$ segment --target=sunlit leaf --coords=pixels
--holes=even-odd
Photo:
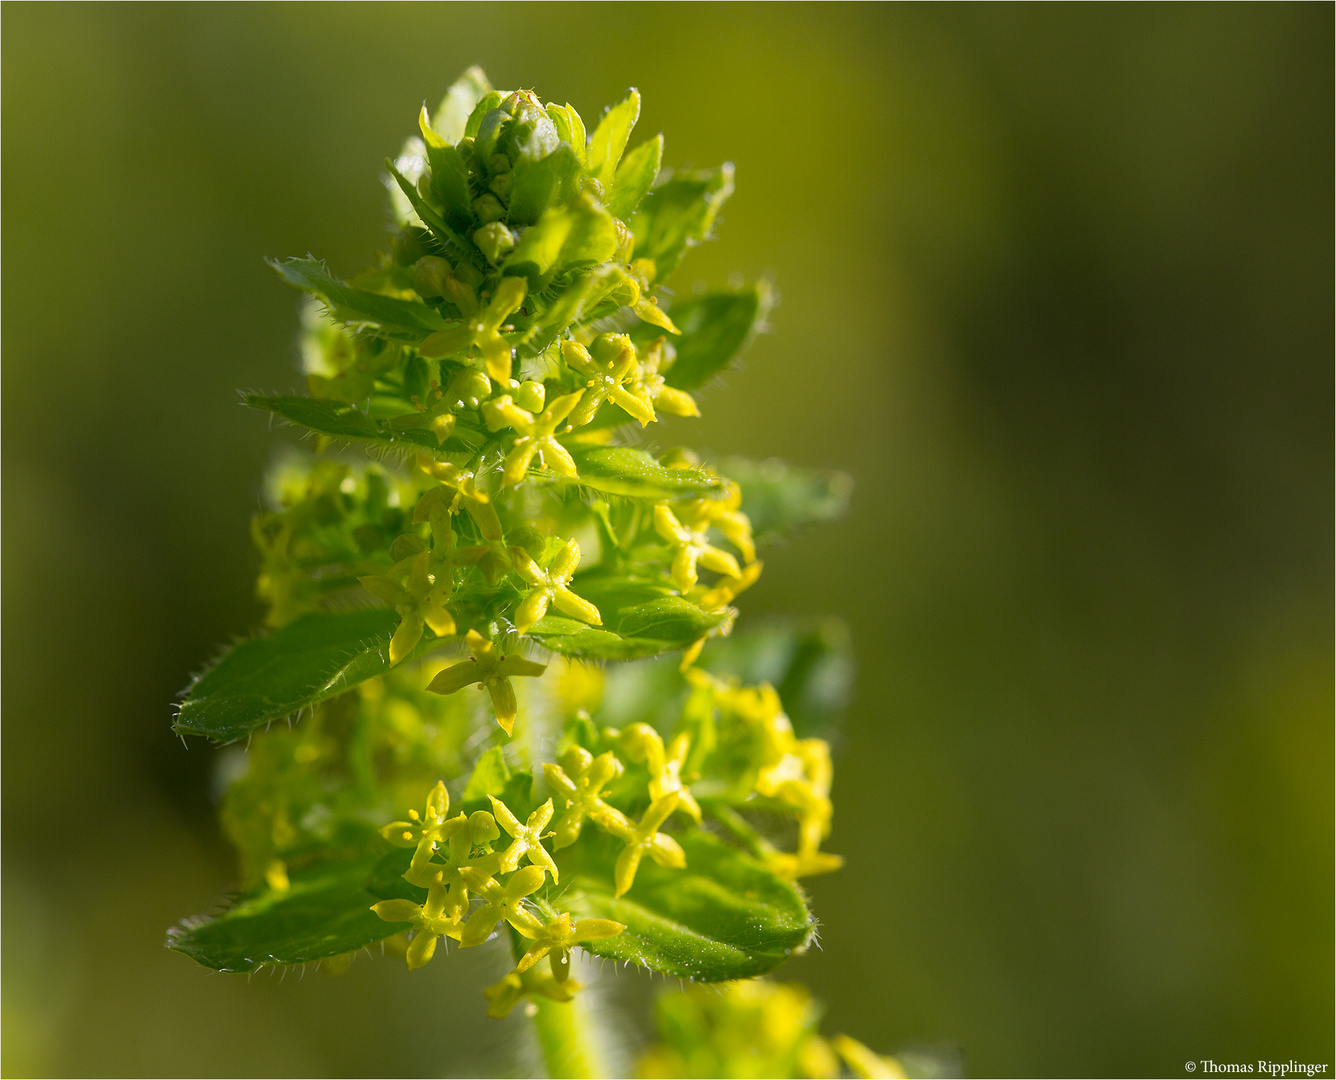
[[[366,890],[365,884],[381,855],[377,850],[349,858],[329,859],[289,873],[289,889],[279,891],[266,885],[237,901],[222,914],[182,924],[169,933],[168,945],[208,967],[227,972],[250,972],[264,966],[304,964],[356,951],[410,927],[381,920],[370,908],[378,898]]]
[[[393,610],[374,608],[335,613],[308,613],[269,635],[240,642],[191,684],[173,726],[179,733],[201,735],[222,742],[234,741],[271,722],[284,718],[390,669],[388,643],[401,617]],[[419,656],[440,643],[427,634],[409,659]]]
[[[701,830],[692,829],[678,836],[688,861],[684,870],[662,868],[647,858],[642,861],[631,890],[620,899],[613,896],[612,867],[621,846],[614,838],[588,831],[585,838],[562,859],[562,885],[572,882],[556,902],[578,918],[611,918],[626,925],[626,931],[615,937],[589,942],[581,947],[593,954],[632,963],[679,978],[714,981],[753,977],[772,970],[808,942],[814,923],[800,893],[751,858]]]
[[[654,259],[660,281],[671,273],[687,249],[698,244],[709,235],[719,210],[733,191],[733,166],[725,164],[715,169],[696,172],[679,172],[650,192],[641,203],[630,224],[636,235],[635,257]]]
[[[293,258],[282,260],[270,260],[270,265],[289,283],[322,299],[335,319],[353,325],[370,325],[417,340],[428,333],[444,329],[447,323],[435,310],[422,303],[383,295],[354,288],[333,277],[322,263],[310,258]]]
[[[799,527],[839,519],[847,510],[853,486],[852,478],[845,472],[796,468],[773,458],[758,462],[740,458],[727,458],[719,463],[720,471],[738,484],[742,492],[742,508],[751,520],[755,539],[761,544],[770,542]]]

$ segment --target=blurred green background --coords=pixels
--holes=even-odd
[[[529,1067],[519,1028],[482,1019],[483,949],[408,976],[397,962],[362,960],[347,975],[249,979],[209,974],[161,946],[168,924],[207,907],[235,876],[213,820],[212,750],[170,735],[170,702],[198,664],[259,619],[247,531],[263,467],[285,435],[237,405],[237,389],[295,387],[296,299],[261,259],[313,251],[343,274],[359,270],[387,236],[381,164],[466,64],[594,114],[636,84],[646,100],[639,136],[665,131],[670,164],[737,162],[738,186],[719,237],[686,263],[676,283],[772,274],[783,298],[764,336],[695,423],[664,435],[711,449],[848,469],[858,481],[851,517],[774,552],[743,613],[836,613],[852,626],[862,673],[838,755],[833,849],[849,856],[843,873],[811,881],[823,946],[786,969],[829,1002],[828,1024],[880,1048],[945,1047],[973,1075],[1182,1075],[1185,1060],[1333,1059],[1332,411],[1333,281],[1333,6],[28,5],[3,7],[3,1028],[5,1075],[497,1075]],[[650,984],[626,975],[625,1043],[640,1039]]]

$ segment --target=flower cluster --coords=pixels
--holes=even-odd
[[[763,326],[771,296],[764,282],[676,297],[662,284],[690,249],[708,238],[732,186],[732,169],[665,171],[661,135],[630,146],[640,100],[634,90],[588,130],[575,108],[492,88],[477,70],[466,73],[388,167],[397,229],[390,251],[346,281],[312,258],[275,262],[279,274],[307,294],[301,346],[308,396],[248,395],[247,402],[312,433],[314,452],[287,457],[267,477],[266,508],[252,523],[268,632],[238,644],[193,683],[178,713],[177,729],[248,745],[227,755],[222,821],[241,854],[244,893],[227,910],[175,929],[169,944],[220,971],[325,961],[341,964],[376,941],[402,944],[409,969],[421,968],[450,940],[467,949],[499,937],[510,942],[514,968],[485,992],[489,1016],[506,1016],[523,998],[570,1002],[579,986],[569,975],[574,948],[689,980],[726,981],[762,974],[810,946],[816,923],[796,879],[837,869],[841,859],[821,849],[831,829],[831,753],[808,706],[819,697],[811,659],[730,664],[737,600],[762,574],[757,544],[842,510],[846,481],[769,463],[704,462],[686,448],[650,453],[645,432],[663,417],[699,417],[698,395]]]

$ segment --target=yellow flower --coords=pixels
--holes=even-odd
[[[419,815],[416,810],[409,810],[410,821],[397,821],[383,827],[379,832],[386,840],[398,847],[416,847],[409,872],[417,871],[426,866],[437,845],[451,838],[461,827],[460,819],[448,820],[449,796],[443,781],[438,781],[428,794],[424,815]],[[427,880],[411,882],[426,887],[430,880],[430,874]]]
[[[410,970],[424,966],[434,954],[438,937],[445,936],[460,939],[462,931],[458,914],[446,914],[446,886],[438,879],[429,887],[427,902],[422,906],[405,899],[391,899],[372,904],[372,910],[383,920],[396,923],[408,922],[414,926],[416,933],[407,950],[407,964]]]
[[[562,755],[562,765],[545,763],[543,767],[547,783],[564,801],[564,808],[554,827],[554,851],[571,845],[579,837],[585,818],[600,813],[606,813],[612,809],[599,797],[603,787],[622,772],[622,765],[610,750],[595,758],[584,748],[575,746]]]
[[[530,969],[545,956],[549,956],[552,974],[559,983],[567,981],[569,974],[569,949],[580,942],[614,937],[626,929],[625,925],[609,919],[589,919],[575,920],[567,913],[561,913],[544,924],[536,934],[530,935],[534,942],[519,961],[514,971],[522,974]]]
[[[685,852],[673,838],[657,831],[677,807],[680,793],[671,792],[652,802],[638,822],[633,823],[619,811],[612,808],[589,815],[605,829],[623,841],[626,845],[616,862],[614,870],[615,896],[619,897],[630,889],[643,856],[648,853],[660,866],[682,869],[686,866]]]
[[[431,552],[424,550],[397,563],[389,576],[363,576],[358,581],[376,598],[393,605],[402,617],[390,643],[389,653],[391,664],[397,664],[411,653],[422,637],[424,625],[429,626],[438,637],[452,636],[456,631],[456,625],[446,606],[452,591],[452,575],[447,565],[432,575],[430,568]],[[403,585],[395,579],[403,576]]]
[[[556,864],[541,843],[542,831],[551,819],[554,811],[553,802],[550,798],[529,816],[526,823],[522,825],[505,804],[493,796],[489,796],[496,819],[502,828],[513,838],[513,843],[500,855],[500,872],[509,872],[517,868],[522,858],[527,857],[530,863],[539,865],[552,874],[554,882],[559,879],[559,872]]]
[[[684,810],[700,825],[701,811],[697,801],[681,781],[681,769],[690,750],[690,735],[684,731],[675,737],[670,747],[666,751],[661,737],[655,729],[644,723],[634,723],[623,730],[619,741],[633,762],[645,762],[650,775],[649,793],[652,800],[657,800],[672,792],[677,792],[679,797],[677,808]]]
[[[584,395],[577,410],[570,415],[570,422],[575,428],[589,423],[605,401],[611,400],[645,426],[656,419],[652,404],[647,397],[629,390],[623,385],[635,375],[638,367],[635,347],[626,334],[603,334],[594,340],[589,349],[574,341],[564,341],[561,346],[562,356],[567,366],[586,379]]]
[[[503,382],[511,377],[512,347],[501,335],[505,320],[522,306],[527,290],[527,281],[522,277],[504,277],[484,309],[474,289],[450,275],[442,284],[443,293],[461,311],[461,322],[429,336],[417,347],[421,356],[429,358],[452,356],[476,346],[482,354],[487,373],[495,380]]]
[[[877,1055],[866,1046],[846,1035],[837,1034],[830,1041],[834,1048],[849,1067],[853,1076],[865,1080],[904,1080],[906,1075],[900,1063],[893,1058]]]
[[[584,393],[583,389],[554,399],[538,417],[516,404],[508,393],[483,405],[483,416],[490,430],[497,431],[506,426],[512,427],[520,435],[506,456],[503,471],[503,484],[510,486],[518,485],[525,477],[536,454],[544,467],[572,479],[578,475],[574,461],[569,452],[557,439],[558,429],[562,435],[570,432],[572,426],[564,423]]]
[[[470,658],[446,668],[436,675],[425,689],[442,695],[454,693],[468,685],[479,683],[488,691],[494,706],[498,723],[508,735],[512,733],[517,711],[516,696],[509,679],[514,676],[537,677],[546,670],[546,666],[515,655],[506,656],[497,650],[495,644],[482,637],[476,630],[469,630],[465,640],[472,654]]]
[[[665,377],[658,372],[665,355],[665,338],[661,337],[654,341],[644,353],[637,372],[630,384],[630,393],[651,402],[656,408],[668,414],[683,417],[697,417],[701,415],[694,397],[688,392],[667,386]]]
[[[672,565],[672,579],[678,591],[685,592],[694,587],[697,581],[697,562],[703,564],[706,568],[733,578],[741,577],[742,572],[734,557],[711,545],[707,538],[705,528],[689,528],[680,521],[667,504],[661,503],[654,507],[654,526],[660,536],[671,543],[675,549]]]
[[[491,541],[501,541],[503,537],[501,524],[489,497],[477,489],[474,474],[447,462],[439,462],[424,455],[419,455],[418,466],[441,482],[441,486],[430,490],[421,497],[414,513],[414,522],[432,521],[434,533],[437,526],[432,514],[437,507],[443,508],[451,514],[463,507],[475,521],[484,539]]]
[[[580,549],[576,540],[570,539],[545,571],[521,548],[511,548],[512,561],[518,574],[534,588],[516,611],[515,620],[516,630],[522,634],[545,615],[551,603],[566,614],[596,626],[602,626],[601,614],[594,605],[571,591],[568,584],[580,562]]]
[[[542,929],[542,922],[523,906],[524,898],[544,885],[546,874],[541,866],[526,866],[513,874],[504,886],[490,875],[474,867],[465,867],[459,871],[466,886],[484,900],[483,905],[476,909],[465,924],[459,939],[463,947],[475,946],[487,940],[497,923],[504,919],[527,937],[532,937]]]

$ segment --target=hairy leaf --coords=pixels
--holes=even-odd
[[[173,725],[177,732],[206,736],[221,742],[232,742],[273,721],[282,719],[390,669],[388,643],[400,619],[394,610],[376,608],[337,613],[309,613],[271,634],[241,642],[191,684]],[[441,641],[427,636],[408,659],[420,656]]]
[[[685,390],[697,389],[726,369],[749,343],[773,306],[773,293],[768,283],[761,281],[736,290],[713,292],[673,303],[670,313],[681,334],[671,340],[676,352],[676,359],[664,377],[668,385]]]
[[[663,586],[631,582],[618,578],[583,577],[576,581],[576,591],[598,607],[603,621],[603,627],[593,627],[572,619],[549,614],[528,631],[546,648],[564,655],[594,659],[621,660],[643,658],[686,647],[718,625],[724,617],[723,613],[706,612]]]
[[[588,154],[589,173],[602,184],[605,190],[612,185],[617,167],[620,161],[631,131],[638,119],[640,110],[640,96],[634,88],[625,100],[608,110],[592,134]]]
[[[450,144],[456,144],[465,136],[468,120],[473,111],[492,89],[489,81],[481,68],[474,66],[465,71],[449,88],[432,119],[432,125]]]
[[[381,920],[370,908],[377,898],[364,887],[381,856],[377,850],[351,858],[331,859],[291,872],[289,889],[278,891],[266,886],[248,894],[220,915],[183,924],[169,932],[168,945],[208,967],[227,972],[250,972],[267,965],[303,964],[353,952],[410,927]]]
[[[284,260],[270,260],[270,265],[289,283],[322,299],[327,305],[333,317],[342,322],[357,325],[368,324],[416,340],[428,333],[444,329],[448,324],[435,310],[422,303],[391,297],[354,288],[333,277],[322,263],[310,258],[293,258]]]
[[[665,467],[644,451],[625,447],[598,447],[573,453],[581,484],[610,494],[639,498],[676,498],[707,497],[723,488],[719,479],[697,469]]]
[[[293,423],[301,425],[317,433],[341,440],[373,443],[406,451],[420,449],[436,452],[442,445],[435,433],[426,427],[396,429],[386,422],[374,419],[355,407],[328,400],[294,396],[270,396],[251,394],[245,397],[246,405],[276,414]],[[458,442],[468,441],[457,438]]]
[[[617,170],[609,195],[607,208],[615,216],[624,220],[629,219],[653,185],[661,166],[664,141],[661,134],[641,144],[624,158]]]
[[[636,236],[635,257],[654,259],[660,281],[673,271],[687,249],[698,244],[708,236],[719,210],[733,191],[733,166],[727,163],[712,170],[678,173],[658,186],[645,197],[630,224]]]
[[[770,542],[801,526],[838,519],[846,512],[852,489],[852,477],[840,471],[794,468],[772,458],[759,462],[739,458],[729,458],[719,462],[720,471],[738,484],[742,492],[742,509],[751,519],[755,539],[762,544]]]
[[[688,859],[685,870],[664,869],[645,857],[630,891],[620,899],[613,896],[612,867],[621,846],[613,838],[590,831],[561,863],[563,887],[570,878],[572,886],[553,901],[578,918],[611,918],[628,927],[619,936],[586,943],[581,947],[596,955],[634,963],[665,974],[703,981],[718,981],[752,977],[770,971],[808,942],[814,924],[801,894],[753,859],[701,830],[693,828],[678,837]]]

